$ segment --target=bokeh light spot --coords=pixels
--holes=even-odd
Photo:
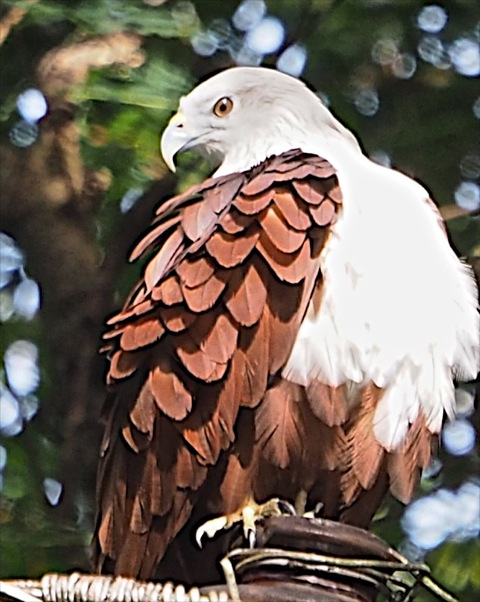
[[[285,29],[283,24],[277,17],[264,17],[256,27],[248,32],[246,39],[248,46],[255,52],[259,54],[269,54],[277,52],[283,42],[285,35]]]
[[[392,161],[391,163],[391,158],[388,153],[380,149],[373,151],[370,155],[370,159],[376,163],[385,167],[391,167]]]
[[[43,482],[45,496],[51,506],[57,506],[60,500],[63,489],[63,485],[58,481],[52,478],[45,478]]]
[[[411,543],[415,547],[425,550],[433,549],[448,539],[455,541],[464,541],[478,537],[480,530],[480,486],[477,482],[467,481],[455,492],[450,491],[442,488],[432,494],[419,499],[408,506],[401,520],[401,524]]]
[[[238,7],[235,12],[232,19],[233,24],[238,31],[248,31],[258,25],[258,24],[266,14],[266,3],[262,0],[244,0]]]
[[[372,59],[375,63],[382,65],[389,65],[394,61],[398,54],[398,47],[397,43],[394,39],[390,38],[381,38],[374,43],[371,53]]]
[[[23,419],[28,422],[37,414],[39,407],[39,400],[37,396],[32,394],[19,398],[18,400],[21,414]]]
[[[210,31],[201,30],[197,32],[191,37],[190,42],[194,51],[201,56],[208,57],[213,56],[218,49],[218,42],[216,36]]]
[[[26,90],[17,97],[17,107],[20,114],[24,121],[31,124],[36,122],[46,115],[48,107],[46,99],[40,90],[32,88]]]
[[[445,425],[442,431],[442,440],[446,450],[451,454],[455,456],[462,456],[470,453],[475,445],[476,439],[476,435],[474,427],[468,420],[460,418]]]
[[[0,447],[0,471],[3,471],[6,465],[7,461],[7,450],[1,444]]]
[[[10,434],[10,429],[17,423],[21,422],[20,408],[17,400],[7,387],[0,381],[0,432],[3,434]]]
[[[441,460],[437,457],[432,459],[428,466],[422,470],[422,474],[421,476],[422,480],[430,480],[436,478],[440,473],[443,467]]]
[[[397,56],[393,61],[391,65],[392,73],[400,79],[410,79],[414,75],[416,70],[417,64],[416,60],[414,56],[408,53],[404,53]]]
[[[470,212],[478,210],[480,207],[480,187],[477,183],[470,181],[462,181],[455,191],[454,196],[456,204],[463,209]]]
[[[457,504],[459,508],[459,514],[457,518],[458,522],[456,529],[451,536],[451,540],[459,542],[477,538],[480,533],[480,484],[469,481],[461,486],[457,492]]]
[[[473,113],[476,118],[479,119],[480,119],[480,95],[474,102],[472,106]]]
[[[0,322],[5,322],[11,318],[14,314],[14,310],[13,297],[9,290],[2,290],[0,293]],[[0,277],[7,276],[9,274],[4,274],[0,271]],[[8,282],[3,283],[3,279],[0,283],[0,285],[5,286]]]
[[[330,107],[331,103],[331,100],[329,96],[326,92],[320,91],[316,91],[316,95],[325,107]]]
[[[213,37],[216,41],[217,45],[219,49],[228,50],[235,35],[229,22],[225,19],[216,19],[211,22],[208,31]]]
[[[40,298],[41,298],[39,285],[35,280],[28,278],[24,278],[15,289],[13,296],[13,303],[16,314],[26,320],[31,320],[37,312],[40,306]]]
[[[405,539],[399,546],[399,552],[411,561],[414,562],[422,562],[424,559],[426,554],[425,550],[417,546],[409,539]]]
[[[376,114],[379,108],[380,103],[378,94],[375,89],[366,87],[361,89],[357,91],[354,97],[354,103],[359,113],[368,117],[372,116]]]
[[[421,9],[417,16],[417,26],[422,30],[429,33],[438,33],[444,28],[448,20],[448,16],[446,10],[442,7],[438,5],[428,5]]]
[[[125,194],[122,198],[120,204],[120,210],[122,213],[126,213],[130,211],[137,202],[143,195],[143,190],[140,188],[130,188]]]
[[[302,73],[305,67],[307,59],[307,52],[304,46],[297,44],[293,44],[286,49],[280,56],[276,65],[279,70],[294,77],[299,77]]]
[[[475,41],[469,38],[459,38],[451,45],[448,51],[453,65],[456,71],[462,75],[469,77],[475,77],[480,75],[480,48],[478,42]]]
[[[455,391],[455,412],[458,417],[467,417],[472,415],[474,411],[475,407],[475,385],[464,384],[460,387],[457,387]]]
[[[433,549],[442,543],[448,536],[453,528],[452,521],[452,512],[454,507],[455,497],[452,492],[443,489],[430,496],[426,496],[417,500],[408,506],[401,520],[402,527],[409,537],[413,544],[423,549]]]
[[[466,178],[475,179],[480,177],[480,154],[473,152],[466,154],[463,158],[460,164],[460,169],[462,176]]]
[[[39,128],[35,123],[29,123],[23,120],[16,123],[11,129],[9,134],[10,140],[12,144],[18,147],[23,148],[27,147],[34,143],[38,136]]]
[[[424,36],[420,41],[417,47],[417,51],[422,60],[431,64],[440,69],[448,69],[450,66],[450,60],[444,46],[442,41],[438,38],[434,36]]]
[[[13,393],[20,396],[28,395],[36,390],[40,382],[40,376],[38,364],[38,349],[36,345],[30,341],[24,340],[17,340],[10,345],[5,352],[4,357],[4,364],[8,383]]]
[[[13,271],[19,269],[23,266],[24,262],[23,254],[17,246],[13,238],[2,232],[0,232],[0,271]]]
[[[233,59],[238,65],[249,66],[260,66],[263,60],[263,55],[259,54],[255,52],[246,44],[241,44],[237,45],[232,45],[229,51]]]

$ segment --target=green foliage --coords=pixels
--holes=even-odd
[[[463,543],[446,543],[429,555],[426,561],[432,569],[432,575],[439,584],[462,602],[476,602],[480,588],[479,568],[480,564],[480,547],[479,542],[474,540]],[[415,596],[416,602],[434,602],[437,598],[423,589],[419,589]]]
[[[436,550],[428,557],[428,561],[434,569],[434,576],[453,592],[459,596],[462,600],[469,596],[473,597],[480,589],[480,543],[477,539],[462,543],[448,542]]]
[[[164,38],[178,38],[190,35],[199,25],[198,18],[195,12],[188,3],[184,3],[183,8],[180,4],[174,12],[166,8],[149,6],[141,2],[126,2],[122,0],[108,0],[104,2],[97,2],[90,0],[85,0],[73,3],[68,0],[44,0],[32,3],[27,0],[10,0],[4,4],[24,8],[29,12],[22,26],[34,25],[45,26],[68,19],[75,24],[77,34],[104,34],[130,30],[145,36],[160,36]]]
[[[78,565],[78,559],[82,557],[90,538],[88,532],[81,529],[69,519],[63,517],[58,507],[50,507],[44,495],[43,479],[55,475],[58,462],[56,445],[43,434],[35,419],[19,438],[2,438],[1,444],[7,449],[8,462],[4,477],[4,484],[0,500],[0,565],[3,577],[28,577],[39,576],[49,571],[67,571]]]
[[[471,257],[480,256],[480,220],[476,217],[465,216],[452,220],[448,224],[449,233],[459,253],[465,256]]]
[[[198,18],[194,9],[189,3],[179,4],[173,11],[168,8],[147,6],[141,3],[128,3],[122,0],[113,0],[103,3],[97,3],[86,0],[76,4],[71,17],[91,33],[110,33],[116,31],[130,30],[144,36],[159,36],[163,38],[179,38],[190,35],[199,25]]]
[[[86,161],[99,168],[100,155],[95,149],[101,150],[105,165],[112,169],[115,177],[126,173],[130,179],[151,180],[161,175],[164,168],[159,168],[159,137],[161,129],[176,106],[176,99],[190,87],[192,81],[185,72],[158,55],[153,55],[142,68],[119,71],[112,69],[93,72],[85,84],[76,88],[73,93],[73,99],[87,109],[82,131],[85,150]],[[130,165],[131,171],[125,172],[125,165]],[[114,190],[114,194],[118,200],[118,190]]]

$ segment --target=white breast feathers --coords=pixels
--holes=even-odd
[[[324,285],[320,309],[309,308],[284,371],[286,377],[304,386],[317,379],[333,386],[348,382],[361,383],[373,382],[385,390],[375,414],[374,429],[377,439],[388,450],[395,449],[401,444],[410,424],[423,411],[430,431],[439,432],[445,412],[451,419],[454,414],[454,377],[467,380],[475,377],[479,368],[480,329],[476,286],[470,269],[458,259],[449,244],[437,212],[424,188],[406,176],[379,166],[358,155],[344,171],[339,170],[339,178],[344,199],[343,213],[335,225],[320,258]]]

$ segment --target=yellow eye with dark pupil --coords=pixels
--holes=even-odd
[[[223,97],[215,103],[213,110],[214,114],[219,117],[223,117],[227,115],[232,111],[233,107],[233,101],[227,97]]]

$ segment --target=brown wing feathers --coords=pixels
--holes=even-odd
[[[162,556],[169,541],[188,519],[194,501],[205,480],[209,468],[217,464],[220,454],[232,445],[239,408],[254,408],[265,395],[269,379],[286,361],[318,273],[318,221],[314,214],[337,185],[332,167],[318,157],[306,157],[297,151],[269,161],[249,173],[212,179],[161,205],[153,228],[135,248],[133,257],[153,251],[143,279],[120,314],[110,321],[114,329],[107,334],[111,357],[109,381],[113,393],[105,409],[107,424],[99,482],[98,549],[99,566],[113,559],[114,571],[145,577]],[[307,179],[316,186],[312,195]]]
[[[98,568],[141,578],[151,577],[170,542],[191,517],[192,509],[208,495],[217,500],[209,508],[216,512],[232,512],[241,501],[253,496],[294,495],[298,488],[312,488],[324,502],[328,514],[339,516],[344,503],[354,503],[363,489],[372,487],[384,463],[384,453],[374,441],[370,423],[375,400],[372,391],[365,391],[351,416],[343,387],[333,390],[318,383],[305,389],[280,378],[280,371],[287,360],[311,296],[321,305],[321,280],[318,257],[342,199],[332,166],[320,158],[293,150],[267,161],[250,172],[211,179],[162,204],[152,227],[132,253],[134,258],[151,253],[144,275],[121,312],[110,320],[111,330],[106,336],[111,360],[108,380],[111,390],[103,411],[106,425],[99,471],[96,556]],[[400,493],[406,472],[427,460],[429,446],[423,425],[413,427],[405,446],[424,449],[422,461],[406,460],[401,453],[388,459],[392,483]],[[361,465],[368,456],[369,467]]]

